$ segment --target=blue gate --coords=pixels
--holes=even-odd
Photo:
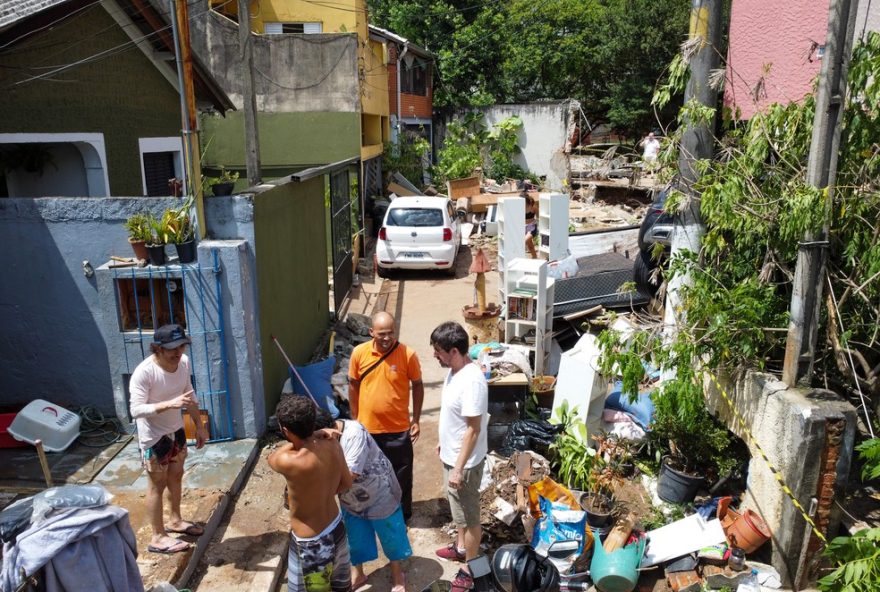
[[[200,410],[208,412],[210,441],[231,440],[234,435],[228,376],[228,361],[224,331],[224,309],[222,299],[221,268],[217,251],[211,250],[212,265],[200,263],[121,268],[114,269],[113,278],[116,292],[118,321],[122,332],[127,372],[129,376],[138,364],[149,355],[154,329],[167,323],[177,323],[184,327],[192,342],[187,352],[191,362],[193,386],[199,401]]]

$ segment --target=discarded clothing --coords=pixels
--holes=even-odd
[[[30,576],[44,567],[45,591],[50,592],[62,592],[68,590],[88,590],[96,592],[143,592],[144,588],[136,561],[137,554],[135,537],[129,522],[127,510],[116,506],[105,506],[97,508],[80,508],[59,511],[18,535],[16,544],[5,544],[3,551],[4,558],[0,580],[1,592],[13,592],[20,583],[20,569]]]

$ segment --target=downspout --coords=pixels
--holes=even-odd
[[[402,126],[401,115],[402,111],[401,104],[401,70],[403,63],[403,59],[409,49],[409,44],[405,41],[403,52],[398,54],[397,61],[397,118],[398,116],[397,125],[398,143],[402,132]]]

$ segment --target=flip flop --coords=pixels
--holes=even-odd
[[[153,545],[148,545],[148,551],[153,553],[164,554],[172,554],[189,550],[191,546],[188,542],[178,540],[176,542],[164,547]]]
[[[406,592],[406,575],[404,572],[403,577],[403,581],[405,582],[401,585],[396,585],[391,588],[391,592]]]
[[[183,523],[187,526],[183,529],[174,529],[166,527],[166,531],[172,533],[178,534],[182,534],[195,537],[200,536],[204,533],[204,529],[200,526],[192,522],[184,521]]]

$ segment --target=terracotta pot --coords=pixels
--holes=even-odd
[[[728,496],[719,500],[717,515],[721,523],[729,543],[733,546],[741,548],[748,554],[754,552],[770,538],[771,534],[765,521],[756,513],[748,508],[742,514],[730,508],[732,498]]]
[[[137,259],[148,260],[149,258],[149,253],[145,245],[145,241],[134,241],[129,238],[129,242],[132,247],[134,254]]]

